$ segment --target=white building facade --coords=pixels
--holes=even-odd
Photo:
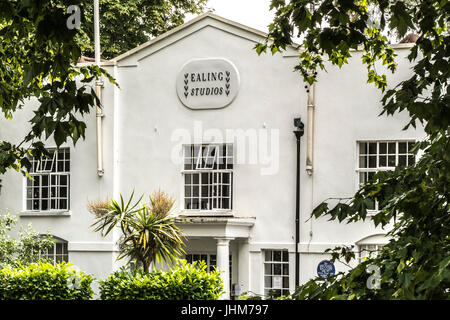
[[[102,135],[103,175],[97,175],[97,145],[95,112],[85,119],[87,125],[86,140],[63,146],[48,163],[37,162],[32,173],[37,179],[30,181],[12,170],[2,177],[3,185],[0,197],[0,210],[19,214],[21,224],[31,223],[36,230],[54,235],[57,240],[53,255],[56,260],[67,260],[101,280],[123,263],[116,261],[118,232],[104,239],[90,227],[95,218],[87,209],[88,200],[127,197],[133,192],[147,195],[158,189],[164,190],[176,200],[175,212],[185,223],[179,223],[186,236],[185,250],[188,261],[203,260],[223,271],[228,299],[237,290],[266,296],[272,289],[277,294],[285,294],[295,289],[295,269],[299,269],[299,283],[316,276],[318,263],[329,258],[326,249],[344,245],[354,245],[357,252],[380,246],[387,242],[385,229],[375,228],[370,221],[349,224],[309,218],[313,209],[325,199],[351,197],[362,183],[376,171],[413,163],[414,157],[410,151],[413,143],[424,137],[422,129],[402,131],[409,118],[406,113],[392,117],[378,116],[381,111],[381,92],[366,82],[366,68],[360,64],[361,52],[355,51],[349,64],[339,69],[329,65],[327,72],[319,72],[318,81],[308,93],[299,73],[293,72],[299,55],[292,47],[282,54],[258,56],[254,49],[256,43],[263,41],[266,34],[211,14],[205,14],[102,65],[119,83],[120,89],[105,80],[102,90]],[[18,143],[28,131],[34,101],[29,101],[27,107],[17,112],[12,122],[0,118],[0,138]],[[299,117],[305,125],[305,134],[300,138],[299,237],[296,245],[296,206],[297,146],[294,122]],[[394,85],[409,75],[408,45],[399,45],[395,47],[399,66],[397,73],[388,76],[388,83]],[[336,271],[345,270],[346,266],[336,263]],[[47,148],[54,148],[56,144],[47,140]],[[297,251],[300,264],[295,265]]]

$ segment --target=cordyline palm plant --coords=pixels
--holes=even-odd
[[[104,201],[89,202],[88,209],[97,216],[96,221],[92,226],[96,232],[101,232],[103,236],[108,235],[116,226],[120,227],[122,235],[119,241],[119,247],[120,253],[117,259],[128,258],[128,263],[134,262],[135,268],[141,266],[144,272],[149,272],[150,264],[156,261],[160,263],[174,263],[177,257],[185,251],[182,249],[183,243],[183,236],[182,232],[175,224],[175,216],[171,215],[171,210],[174,204],[174,200],[168,196],[165,192],[159,191],[153,193],[149,198],[149,203],[140,203],[143,197],[143,195],[132,205],[134,190],[126,203],[120,194],[120,203],[114,200],[108,202]]]

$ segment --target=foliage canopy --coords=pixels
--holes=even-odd
[[[326,60],[340,67],[348,62],[354,50],[362,50],[362,62],[367,68],[367,82],[373,84],[383,92],[381,114],[390,115],[400,112],[408,112],[410,119],[403,129],[421,123],[428,137],[417,145],[414,152],[423,154],[415,165],[407,168],[399,167],[392,171],[378,173],[352,197],[333,206],[325,202],[317,206],[311,215],[316,218],[326,216],[333,220],[352,222],[369,219],[376,225],[386,226],[390,221],[395,223],[389,234],[392,238],[377,257],[369,259],[346,273],[341,273],[326,280],[316,278],[297,288],[293,298],[303,299],[448,299],[450,295],[450,104],[449,74],[450,42],[449,30],[450,1],[425,0],[411,1],[387,0],[290,0],[272,0],[271,7],[276,12],[266,42],[258,44],[255,48],[259,54],[269,49],[273,54],[293,44],[292,39],[295,34],[301,39],[299,63],[296,68],[307,84],[313,84],[317,79],[317,71],[324,68]],[[411,47],[408,58],[412,66],[411,77],[395,85],[388,85],[386,75],[379,70],[396,72],[395,52],[388,41],[391,32],[402,38],[409,30],[417,33],[418,39]],[[338,248],[332,253],[333,259],[344,259],[348,262],[355,255],[351,248]],[[369,289],[367,283],[372,275],[367,269],[371,264],[379,270],[379,288]],[[382,208],[373,216],[367,216],[368,199],[376,199]],[[377,69],[377,65],[382,65],[383,69]]]

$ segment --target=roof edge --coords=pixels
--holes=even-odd
[[[164,33],[134,48],[108,61],[115,63],[124,59],[154,44],[178,32],[183,30],[188,27],[206,18],[211,18],[221,22],[238,28],[254,34],[261,37],[266,37],[267,33],[244,25],[239,23],[222,17],[209,12],[203,14],[198,16],[191,20]]]

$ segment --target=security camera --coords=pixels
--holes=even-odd
[[[295,118],[294,121],[294,126],[299,129],[303,129],[304,127],[304,125],[302,121],[301,122],[301,118]]]

